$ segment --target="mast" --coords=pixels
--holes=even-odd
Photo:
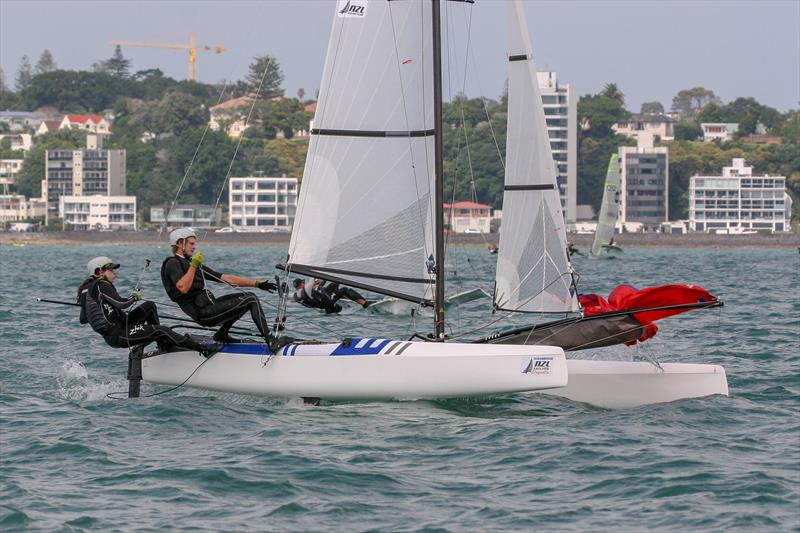
[[[445,276],[443,202],[444,197],[443,178],[442,104],[441,42],[440,0],[432,0],[433,46],[433,85],[434,95],[435,192],[434,196],[435,212],[435,232],[434,236],[435,248],[435,273],[436,277],[434,303],[434,335],[436,340],[443,341],[445,329],[444,291],[444,277]]]

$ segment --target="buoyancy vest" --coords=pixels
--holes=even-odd
[[[95,293],[97,281],[90,283],[86,289],[82,291],[80,297],[81,311],[81,323],[88,323],[94,331],[103,336],[107,334],[111,328],[111,324],[105,316],[100,306],[98,299],[91,295]]]

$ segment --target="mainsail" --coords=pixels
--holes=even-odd
[[[509,2],[508,55],[509,64],[507,141],[503,217],[496,274],[495,305],[498,309],[526,312],[571,312],[580,310],[574,289],[571,268],[567,255],[566,231],[554,165],[523,7],[520,1]]]
[[[433,252],[434,122],[431,3],[410,1],[370,2],[364,0],[339,0],[332,28],[289,251],[289,271],[333,280],[414,301],[430,300],[433,279],[425,262]]]
[[[610,159],[605,182],[604,193],[600,210],[597,228],[591,250],[592,256],[598,256],[602,254],[603,250],[603,246],[607,246],[611,244],[613,239],[615,226],[619,215],[619,211],[621,176],[618,156],[614,153]]]

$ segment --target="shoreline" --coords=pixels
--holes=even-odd
[[[778,234],[726,235],[694,234],[673,235],[667,234],[623,234],[616,236],[615,242],[623,248],[680,247],[697,248],[701,247],[724,248],[755,247],[760,248],[785,248],[800,247],[800,234],[795,232]],[[167,245],[167,235],[156,232],[80,232],[68,231],[66,232],[19,233],[11,232],[0,232],[0,246],[77,245],[109,244],[118,245]],[[197,232],[204,242],[214,246],[239,246],[284,247],[289,245],[290,233],[210,233]],[[489,244],[498,244],[499,234],[451,234],[448,238],[450,245],[458,247],[484,247]],[[580,249],[592,247],[593,234],[571,234],[567,239]]]

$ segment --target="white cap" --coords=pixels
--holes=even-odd
[[[114,262],[109,258],[105,256],[101,256],[91,259],[87,264],[87,269],[90,275],[95,275],[96,269],[101,269],[105,266],[110,265],[110,268],[115,269],[119,268],[120,264]]]
[[[172,231],[169,236],[171,246],[177,245],[179,240],[184,240],[189,237],[198,237],[193,229],[189,227],[179,228]]]

